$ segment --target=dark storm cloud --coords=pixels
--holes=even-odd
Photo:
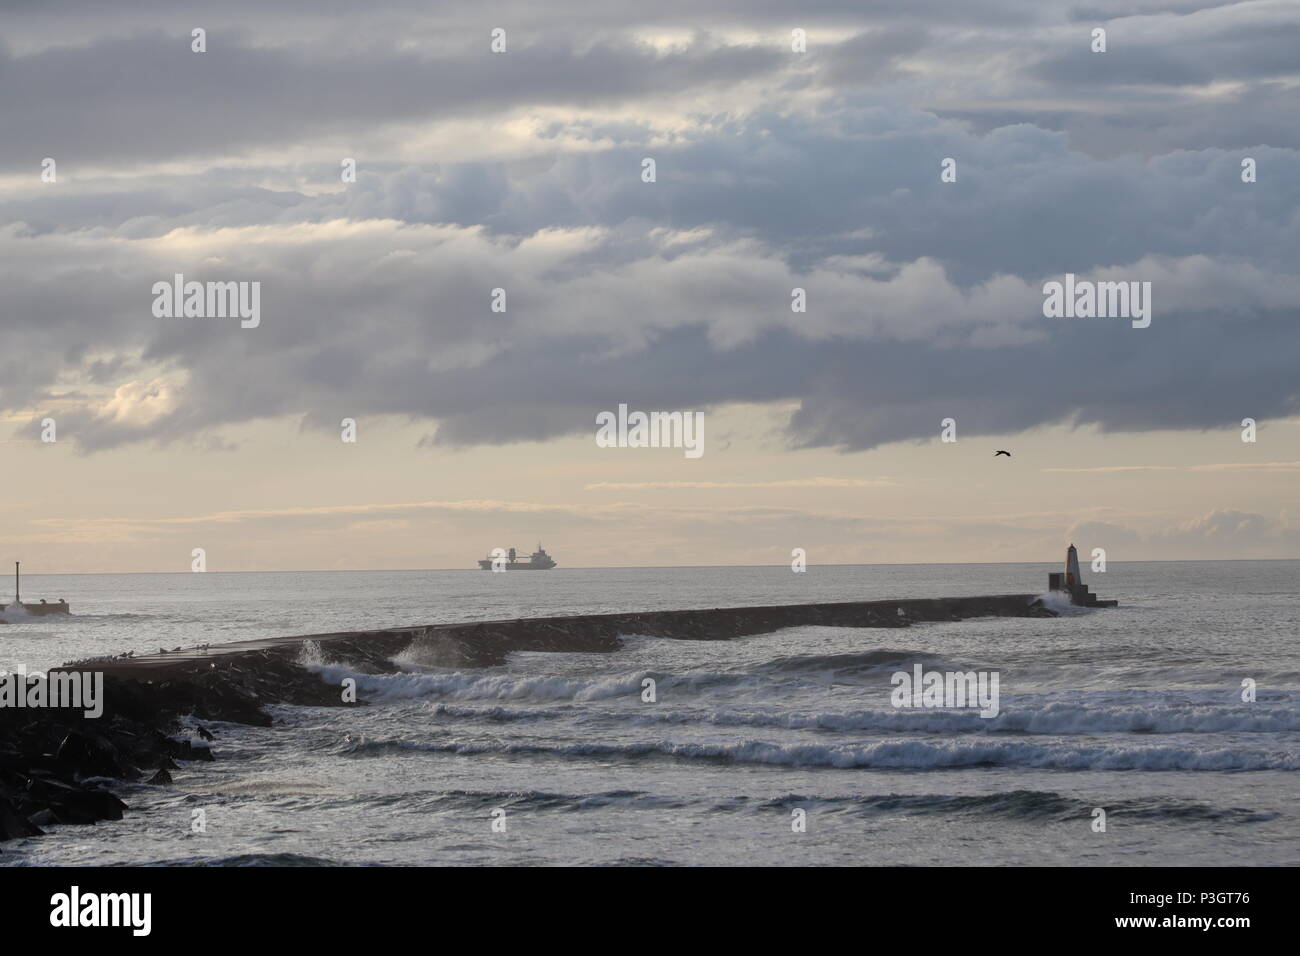
[[[310,35],[343,24],[351,36],[366,35],[372,27],[416,36],[428,32],[482,32],[494,25],[535,32],[622,29],[632,25],[691,27],[704,22],[743,26],[792,27],[812,24],[859,25],[921,19],[940,24],[982,24],[999,28],[1030,23],[1059,14],[1052,5],[1015,0],[870,0],[803,0],[795,6],[787,0],[712,0],[705,9],[695,0],[660,0],[652,5],[628,0],[592,4],[586,0],[552,0],[544,5],[531,0],[445,0],[432,9],[426,0],[386,0],[385,4],[360,7],[352,0],[282,0],[270,6],[263,0],[224,0],[220,5],[203,0],[136,0],[131,5],[110,8],[98,0],[0,0],[0,8],[10,16],[11,31],[26,42],[45,43],[82,34],[94,35],[156,27],[160,23],[231,26],[252,23],[267,36]],[[1190,9],[1217,5],[1213,0],[1123,0],[1128,10]]]
[[[488,54],[486,41],[453,55],[436,57],[387,49],[355,52],[330,48],[302,51],[240,45],[247,35],[225,39],[230,45],[198,54],[190,51],[189,38],[154,33],[103,41],[86,48],[58,48],[23,57],[0,53],[0,115],[5,116],[6,134],[0,141],[0,169],[35,169],[43,156],[54,156],[68,170],[122,160],[159,161],[175,157],[222,155],[250,146],[282,148],[300,138],[400,121],[431,120],[537,105],[589,106],[664,96],[690,87],[732,83],[775,68],[780,54],[771,49],[720,46],[702,37],[683,50],[657,54],[646,46],[614,38],[580,50],[562,40],[544,45],[515,45],[506,56]]]
[[[1110,431],[1142,431],[1154,429],[1236,429],[1247,408],[1267,409],[1260,416],[1282,416],[1300,410],[1300,387],[1293,370],[1297,354],[1294,331],[1300,307],[1270,315],[1225,322],[1222,315],[1183,312],[1137,335],[1124,324],[1067,326],[1055,329],[1049,341],[977,352],[902,344],[845,350],[823,365],[789,428],[795,441],[808,446],[871,447],[888,441],[936,437],[945,418],[956,418],[959,435],[1011,435],[1047,422],[1097,426]]]
[[[558,159],[546,172],[511,184],[499,167],[452,168],[441,178],[407,168],[349,195],[342,209],[351,217],[386,216],[491,225],[505,232],[531,233],[545,226],[613,225],[634,220],[688,230],[711,226],[761,238],[794,258],[816,240],[824,255],[879,251],[895,262],[934,256],[964,282],[979,281],[999,272],[1030,276],[1137,260],[1147,253],[1237,255],[1257,261],[1290,261],[1295,227],[1287,212],[1300,206],[1300,178],[1289,151],[1262,149],[1252,152],[1270,181],[1263,189],[1240,183],[1240,155],[1213,150],[1156,158],[1089,161],[1068,149],[1064,138],[1030,126],[1003,128],[980,138],[953,124],[928,123],[900,131],[911,119],[864,110],[852,125],[862,134],[851,138],[826,133],[813,122],[794,122],[778,116],[754,116],[747,127],[659,154],[661,188],[648,189],[633,175],[641,151],[621,150]],[[945,156],[959,157],[959,183],[938,182],[939,162]],[[876,232],[872,239],[840,238],[865,226]]]
[[[831,48],[824,60],[821,76],[822,81],[832,86],[855,85],[895,76],[899,71],[899,61],[926,48],[929,36],[927,29],[921,25],[909,24],[864,32]]]
[[[1104,54],[1093,53],[1083,42],[1070,51],[1044,59],[1031,70],[1031,75],[1055,85],[1101,88],[1130,85],[1155,85],[1178,86],[1291,75],[1300,71],[1300,18],[1293,22],[1267,22],[1232,25],[1198,36],[1170,36],[1163,43],[1153,38],[1129,43],[1120,29],[1115,29]]]
[[[48,154],[72,171],[93,166],[221,157],[324,139],[353,144],[358,152],[391,124],[419,125],[536,107],[654,106],[686,90],[718,90],[745,80],[766,79],[796,91],[810,84],[975,118],[1051,119],[1099,116],[1120,134],[1102,137],[1105,151],[1128,131],[1130,151],[1240,144],[1240,135],[1201,141],[1194,136],[1228,123],[1240,133],[1242,113],[1258,112],[1258,89],[1206,99],[1183,92],[1152,101],[1113,102],[1112,90],[1136,84],[1176,90],[1184,85],[1246,80],[1257,86],[1294,77],[1300,25],[1277,3],[1243,3],[1241,22],[1220,14],[1215,4],[1172,4],[1183,17],[1146,18],[1171,4],[1129,5],[1124,18],[1108,25],[1112,45],[1106,54],[1090,53],[1087,27],[1070,25],[1071,10],[1051,4],[910,2],[824,5],[810,12],[833,18],[835,28],[811,29],[807,56],[791,55],[785,6],[750,8],[740,17],[716,10],[707,22],[673,15],[674,4],[575,11],[568,27],[555,17],[515,31],[507,56],[487,53],[488,20],[468,6],[440,9],[439,18],[390,23],[382,17],[346,18],[352,5],[303,7],[304,22],[295,29],[284,6],[223,24],[200,14],[207,6],[161,15],[138,9],[102,25],[105,34],[81,37],[73,23],[24,6],[7,51],[0,45],[0,108],[8,133],[0,142],[0,170],[29,172]],[[659,53],[618,30],[671,27],[697,33],[692,43]],[[1291,124],[1269,122],[1265,107],[1252,142],[1284,146],[1294,135]],[[710,26],[763,31],[764,37],[724,43],[705,30]],[[192,54],[186,23],[207,23],[209,52]],[[533,23],[537,12],[530,6],[503,5],[502,23]],[[1191,128],[1182,139],[1157,133],[1178,113]],[[954,34],[943,28],[966,22],[972,9],[981,12],[973,28]],[[942,76],[946,92],[937,96],[925,77]],[[1294,86],[1279,86],[1273,95],[1295,102]],[[945,104],[944,99],[984,99],[980,106]],[[1079,135],[1075,147],[1090,152],[1091,136]],[[1203,124],[1191,122],[1196,110],[1215,114]],[[1007,99],[1033,99],[1039,106],[998,103]],[[1069,109],[1040,105],[1052,99]]]
[[[220,53],[190,54],[186,38],[132,20],[81,44],[39,45],[53,24],[31,7],[19,32],[34,49],[0,58],[0,104],[22,135],[0,139],[0,163],[34,177],[41,156],[56,155],[67,181],[0,195],[0,310],[11,347],[0,351],[0,406],[58,415],[60,433],[84,450],[208,437],[227,424],[292,415],[307,427],[337,428],[340,418],[382,414],[429,423],[429,444],[492,444],[591,432],[596,412],[616,407],[705,408],[733,401],[797,403],[787,438],[795,445],[858,448],[937,435],[941,418],[957,417],[962,435],[1003,434],[1050,423],[1096,424],[1104,429],[1208,428],[1296,412],[1300,163],[1292,127],[1294,88],[1268,79],[1287,68],[1261,16],[1276,17],[1277,4],[1249,4],[1242,26],[1204,3],[1141,3],[1129,14],[1167,11],[1176,48],[1163,48],[1134,20],[1128,49],[1085,84],[1078,71],[1100,68],[1061,47],[1086,49],[1087,23],[1058,32],[1080,12],[1057,4],[825,3],[807,9],[851,25],[798,59],[777,5],[755,6],[752,23],[774,23],[771,43],[729,42],[663,3],[646,12],[605,4],[566,37],[554,19],[499,58],[486,53],[487,14],[453,4],[445,17],[479,18],[460,47],[396,49],[360,20],[356,43],[342,42],[331,4],[314,5],[293,45],[271,47],[256,24],[222,35]],[[340,189],[336,156],[281,163],[260,158],[322,137],[376,143],[385,127],[424,133],[452,117],[487,124],[518,106],[551,108],[541,132],[503,158],[419,162],[378,152],[364,157],[357,182]],[[1154,282],[1153,325],[1140,331],[1119,320],[1044,320],[1040,284],[1068,272]],[[261,281],[263,325],[152,316],[150,286],[178,271],[190,279]],[[621,16],[625,25],[683,24],[694,39],[665,53],[603,28]],[[971,70],[958,122],[926,109],[930,86],[950,82],[955,63]],[[1170,84],[1247,79],[1235,93],[1197,97]],[[209,168],[132,171],[177,156],[207,161]],[[120,159],[118,174],[98,182],[77,170]],[[508,288],[509,313],[488,311],[489,290]],[[790,313],[791,287],[808,289],[809,312]],[[974,9],[992,18],[954,37],[943,26],[971,22]],[[1242,155],[1258,160],[1259,182],[1241,182]],[[958,182],[939,182],[942,158],[957,159]],[[657,159],[657,182],[639,178],[645,156]],[[414,18],[412,36],[442,21]]]
[[[963,121],[979,132],[987,132],[1002,126],[1022,124],[1068,133],[1070,147],[1102,159],[1128,154],[1150,156],[1185,149],[1249,149],[1260,146],[1300,149],[1300,124],[1288,123],[1283,118],[1300,112],[1300,88],[1279,83],[1260,83],[1211,99],[1188,102],[1178,96],[1146,97],[1147,101],[1131,102],[1129,97],[1117,98],[1098,91],[1090,105],[1069,109],[1020,108],[937,110],[938,115]]]

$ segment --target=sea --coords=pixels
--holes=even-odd
[[[411,654],[393,675],[364,674],[308,642],[301,663],[332,683],[352,676],[370,705],[358,708],[274,707],[272,728],[212,723],[216,762],[183,764],[172,786],[111,782],[130,808],[122,821],[48,828],[47,835],[0,845],[0,865],[512,865],[1009,866],[1294,865],[1300,862],[1300,654],[1297,649],[1299,561],[1117,563],[1086,578],[1096,594],[1121,601],[1114,609],[1064,608],[1057,618],[986,618],[885,629],[794,627],[732,640],[688,641],[628,633],[615,653],[514,653],[502,667],[442,668]],[[72,616],[27,618],[8,610],[0,627],[0,669],[41,669],[74,659],[259,637],[445,622],[640,610],[1041,592],[1050,568],[1040,563],[817,567],[559,568],[545,573],[462,571],[29,575],[22,581],[25,600],[67,598]],[[925,670],[998,674],[1000,711],[990,719],[969,708],[894,707],[895,673]]]

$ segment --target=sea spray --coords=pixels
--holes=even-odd
[[[22,603],[17,602],[13,602],[0,609],[0,620],[10,623],[19,623],[34,619],[37,615],[33,615]]]
[[[321,645],[318,640],[304,640],[295,663],[301,666],[313,670],[323,667],[326,663]]]

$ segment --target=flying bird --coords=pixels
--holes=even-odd
[[[1011,458],[1011,454],[1009,451],[1001,450],[997,450],[995,453],[995,457],[1004,455]]]

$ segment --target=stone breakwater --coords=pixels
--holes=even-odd
[[[126,806],[104,783],[105,778],[163,784],[170,782],[169,770],[178,769],[176,761],[212,760],[210,749],[172,736],[182,715],[201,713],[211,719],[258,719],[266,716],[250,702],[220,686],[166,681],[152,684],[105,677],[103,692],[104,713],[98,718],[87,718],[82,710],[61,708],[0,708],[0,840],[39,835],[48,824],[89,824],[105,819],[121,819]]]
[[[346,706],[339,691],[302,665],[305,650],[364,672],[391,673],[400,670],[391,658],[405,653],[436,667],[486,667],[501,664],[512,651],[611,652],[619,648],[621,634],[685,640],[725,640],[797,626],[888,628],[985,616],[1055,617],[1031,595],[995,596],[643,612],[490,621],[284,637],[175,650],[151,655],[95,659],[68,664],[58,670],[104,673],[104,712],[97,720],[74,710],[0,708],[0,840],[39,835],[47,824],[82,824],[120,818],[127,807],[104,782],[108,779],[169,785],[178,761],[213,761],[212,736],[200,723],[194,739],[189,725],[203,720],[270,726],[266,705]]]

